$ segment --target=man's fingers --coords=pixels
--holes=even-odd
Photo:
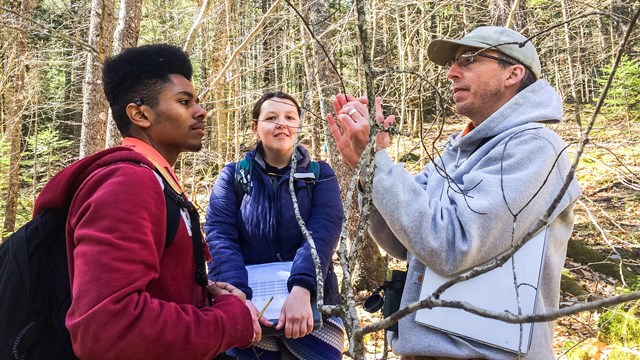
[[[229,292],[216,286],[212,284],[211,284],[207,286],[207,289],[210,295],[215,298],[216,297],[220,295],[229,294]]]
[[[340,127],[337,123],[332,114],[327,114],[327,121],[332,134],[337,143],[342,136],[342,132]]]
[[[345,120],[345,124],[350,124],[349,121],[357,123],[366,120],[368,123],[368,115],[367,117],[368,110],[366,105],[357,100],[353,100],[344,105],[340,111],[339,111],[338,115],[345,115],[349,116]],[[339,119],[342,120],[342,118]]]
[[[375,100],[375,112],[376,124],[380,124],[384,122],[384,117],[382,109],[382,102],[380,97],[376,97]]]
[[[334,112],[337,114],[342,108],[342,104],[340,103],[339,96],[342,94],[338,94],[334,100],[333,101]]]
[[[349,99],[350,95],[342,94],[341,93],[336,95],[336,100],[337,100],[340,107],[338,108],[341,109],[349,102],[348,97]]]
[[[357,111],[358,112],[353,115],[357,116],[354,119],[352,115],[352,117],[356,122],[360,121],[364,119],[368,122],[368,109],[366,105],[359,101],[353,101],[351,103]]]
[[[257,319],[253,318],[252,321],[253,328],[254,334],[254,341],[261,341],[262,331],[260,324]]]
[[[391,115],[387,117],[384,122],[384,127],[387,128],[395,123],[395,115]]]

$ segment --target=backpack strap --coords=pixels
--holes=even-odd
[[[316,181],[317,180],[319,179],[319,163],[315,161],[310,161],[309,166],[310,169],[314,175]]]
[[[312,196],[313,192],[313,189],[315,185],[316,181],[318,181],[320,176],[319,174],[320,170],[319,163],[315,161],[310,161],[309,166],[309,167],[313,174],[315,180],[311,182],[307,185]]]
[[[181,215],[180,212],[181,207],[179,198],[180,198],[179,194],[174,190],[164,178],[165,177],[160,176],[163,183],[163,191],[165,199],[166,211],[166,223],[165,244],[164,248],[166,249],[171,246],[176,235],[180,222]]]
[[[239,204],[241,204],[243,198],[245,194],[251,194],[252,187],[251,182],[251,162],[245,158],[244,158],[236,162],[234,176],[236,195]]]
[[[193,248],[194,261],[196,269],[195,274],[195,280],[197,284],[203,287],[203,291],[211,303],[212,299],[206,290],[208,279],[206,271],[206,259],[204,251],[205,246],[200,229],[199,215],[196,208],[186,197],[182,189],[177,183],[155,159],[147,156],[146,158],[153,164],[157,173],[159,173],[164,185],[165,200],[167,207],[167,221],[166,230],[167,241],[165,244],[165,248],[171,245],[176,233],[179,225],[180,209],[186,210],[189,215]]]
[[[167,206],[167,220],[169,221],[170,211],[177,213],[178,219],[175,228],[171,227],[171,223],[167,223],[167,236],[169,236],[170,226],[174,236],[177,231],[177,223],[179,225],[180,209],[186,210],[189,215],[193,248],[194,260],[196,269],[195,276],[196,283],[201,286],[206,287],[208,282],[205,265],[204,245],[200,228],[199,215],[195,207],[183,194],[179,194],[169,185],[164,177],[162,178],[165,183],[164,190]],[[168,243],[165,247],[169,245]]]
[[[181,216],[180,211],[181,208],[185,208],[186,204],[182,203],[183,197],[180,195],[184,193],[179,185],[157,161],[151,157],[144,155],[155,167],[154,171],[158,174],[163,184],[163,192],[165,196],[166,212],[166,230],[165,249],[171,245],[177,233]]]
[[[245,158],[244,158],[236,162],[234,175],[236,195],[238,205],[239,207],[245,194],[251,195],[252,186],[251,181],[251,162]],[[308,182],[308,188],[312,195],[313,192],[313,187],[319,178],[320,167],[318,161],[310,161],[308,167],[314,177],[315,181]]]
[[[159,164],[156,160],[149,156],[143,154],[154,166],[156,172],[160,174],[160,175],[164,181],[164,183],[168,185],[173,189],[175,193],[179,194],[183,194],[184,192],[180,186],[166,170],[166,169]]]
[[[300,180],[305,181],[308,190],[311,196],[313,194],[313,190],[315,185],[319,178],[320,167],[318,162],[314,161],[310,161],[307,167],[307,172],[297,172],[294,174],[294,178]]]

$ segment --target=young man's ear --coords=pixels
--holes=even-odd
[[[148,128],[151,124],[150,120],[149,120],[145,111],[147,106],[141,104],[140,106],[135,103],[129,103],[126,108],[127,115],[133,124],[141,128]]]

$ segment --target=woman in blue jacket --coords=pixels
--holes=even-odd
[[[264,95],[256,102],[252,112],[252,129],[258,140],[256,148],[246,153],[244,164],[230,163],[224,167],[217,178],[211,195],[204,228],[213,259],[209,266],[209,278],[214,281],[225,281],[237,287],[246,293],[250,310],[256,318],[260,311],[251,301],[253,293],[248,284],[247,265],[292,261],[291,273],[287,283],[289,293],[282,308],[276,329],[282,330],[284,336],[269,336],[260,340],[261,334],[256,335],[257,340],[250,349],[232,349],[228,354],[239,359],[340,359],[344,344],[344,326],[338,317],[325,317],[322,328],[313,331],[313,316],[310,300],[316,298],[316,281],[315,268],[309,246],[298,225],[289,188],[290,163],[294,150],[296,154],[295,189],[300,214],[313,238],[321,263],[324,280],[324,304],[336,304],[340,302],[336,275],[333,270],[332,257],[338,242],[343,218],[343,210],[337,178],[328,164],[322,161],[312,165],[308,151],[300,145],[295,146],[295,139],[300,127],[300,108],[294,97],[282,92],[272,92]],[[274,325],[263,316],[259,322],[266,327]],[[241,169],[236,177],[236,165]]]

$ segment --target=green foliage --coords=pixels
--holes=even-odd
[[[34,192],[39,191],[45,182],[61,169],[71,159],[67,154],[74,141],[61,139],[60,132],[52,127],[48,127],[26,138],[27,146],[23,153],[21,162],[22,174],[22,181],[27,183],[34,184]]]
[[[631,353],[629,350],[625,349],[612,349],[608,354],[607,360],[638,360],[638,356],[637,353]]]
[[[420,156],[416,154],[410,152],[402,156],[398,161],[401,162],[405,163],[409,162],[414,163],[420,161]]]
[[[50,127],[26,138],[26,147],[23,151],[20,163],[21,181],[15,227],[18,228],[31,219],[32,212],[36,195],[50,178],[74,158],[68,155],[74,141],[69,140],[62,140],[59,131]],[[0,208],[4,209],[6,194],[8,190],[9,156],[0,156],[0,193],[5,195],[0,198]],[[8,153],[10,144],[0,139],[0,151],[3,155]],[[10,234],[4,234],[0,234],[4,238]]]
[[[567,341],[563,344],[563,348],[565,351],[563,358],[570,360],[583,360],[589,358],[589,349],[584,347],[580,347],[580,345],[573,341]]]
[[[598,334],[598,339],[607,343],[619,343],[631,347],[640,345],[640,318],[637,316],[638,306],[640,306],[640,302],[636,302],[631,304],[627,311],[620,307],[604,312],[599,321],[600,330]]]
[[[605,103],[610,106],[626,108],[635,111],[640,111],[640,59],[630,59],[627,55],[623,55],[616,72]],[[612,68],[613,67],[609,66],[602,69],[603,75],[598,81],[601,85],[605,85]]]
[[[565,269],[561,277],[561,289],[562,293],[577,296],[583,296],[588,294],[587,291],[582,288],[572,275],[572,274]]]

